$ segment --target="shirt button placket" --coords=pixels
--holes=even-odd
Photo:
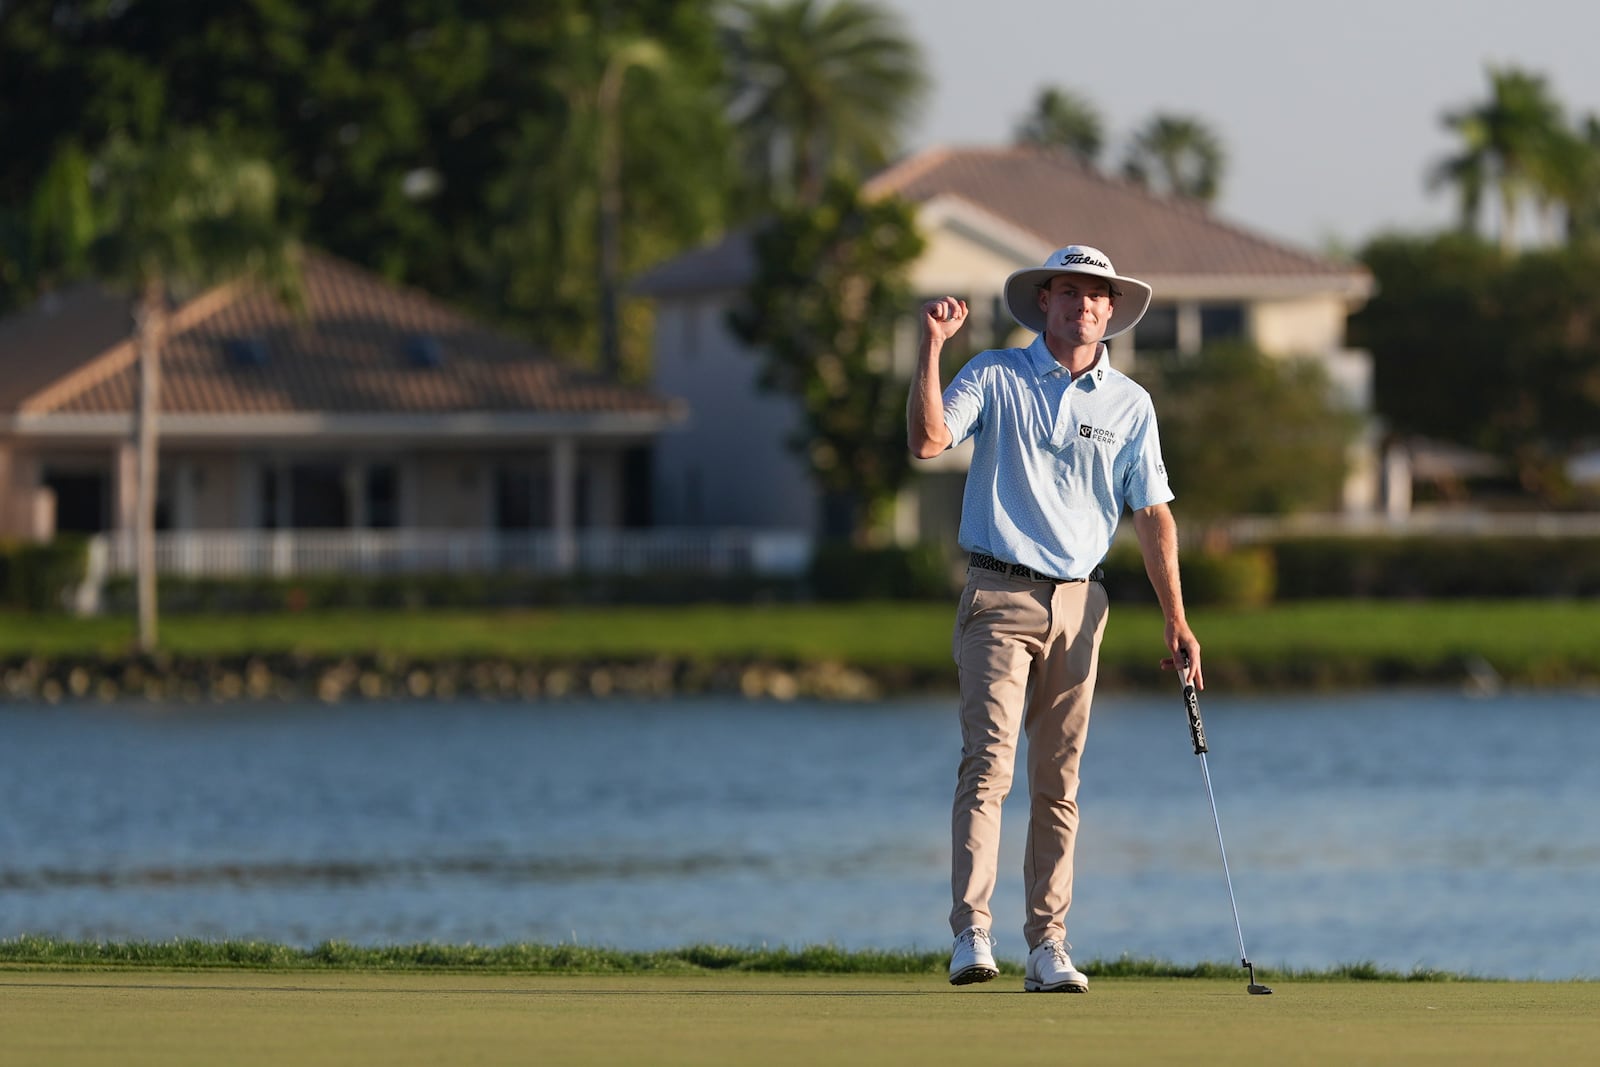
[[[1070,444],[1073,427],[1072,408],[1072,387],[1070,379],[1062,390],[1058,401],[1052,433],[1052,445],[1058,450],[1065,449]]]

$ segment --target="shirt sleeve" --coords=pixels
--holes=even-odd
[[[956,374],[943,394],[943,413],[945,425],[952,438],[950,447],[954,447],[976,432],[981,425],[985,404],[984,369],[990,362],[985,354],[970,359]]]
[[[1134,431],[1130,438],[1131,461],[1124,476],[1123,495],[1128,509],[1137,510],[1174,500],[1162,456],[1157,423],[1153,406],[1146,396]]]

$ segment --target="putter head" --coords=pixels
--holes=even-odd
[[[1247,987],[1248,993],[1252,995],[1269,995],[1273,992],[1271,988],[1257,982],[1254,974],[1253,965],[1247,958],[1241,961],[1249,973],[1249,983]]]

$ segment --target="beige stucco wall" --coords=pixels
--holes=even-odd
[[[911,280],[914,292],[919,295],[950,294],[988,301],[999,295],[1005,278],[1020,266],[1014,258],[1001,253],[993,247],[946,228],[939,228],[924,234],[927,241],[924,253],[912,267]]]
[[[1265,300],[1250,304],[1249,331],[1256,345],[1264,352],[1276,355],[1311,354],[1332,351],[1343,347],[1348,310],[1344,300],[1335,296],[1325,296],[1283,300]]]

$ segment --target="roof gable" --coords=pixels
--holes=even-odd
[[[1017,228],[1035,234],[1049,250],[1074,242],[1105,249],[1121,272],[1138,276],[1341,276],[1365,272],[1361,268],[1335,262],[1226,222],[1198,203],[1156,195],[1131,182],[1102,174],[1063,151],[1022,146],[990,149],[933,149],[899,162],[876,175],[864,188],[869,195],[895,194],[918,204],[940,197],[959,197]]]
[[[179,415],[307,414],[436,415],[465,413],[666,414],[674,404],[646,390],[623,386],[555,359],[533,345],[489,329],[420,292],[399,286],[327,254],[307,252],[302,263],[305,309],[297,313],[253,285],[232,285],[216,288],[175,309],[162,353],[161,409]],[[87,358],[75,353],[59,359],[79,339],[68,330],[33,330],[0,357],[0,364],[41,365],[54,370],[25,395],[13,392],[8,407],[28,415],[131,413],[137,394],[137,358],[124,311],[121,338]],[[240,341],[250,341],[253,359],[238,359]],[[427,359],[418,358],[418,338],[426,338]]]
[[[1330,260],[1229,222],[1196,203],[1156,195],[1130,182],[1100,173],[1060,150],[1020,146],[991,148],[933,148],[901,160],[875,175],[864,186],[865,195],[898,195],[916,204],[935,225],[956,225],[993,248],[1016,251],[1019,266],[1038,264],[1049,251],[1073,242],[1105,249],[1121,272],[1187,288],[1225,282],[1225,287],[1260,289],[1289,285],[1301,290],[1319,287],[1346,296],[1364,296],[1371,290],[1371,277],[1363,267]],[[754,263],[749,231],[734,231],[715,244],[683,254],[654,268],[637,279],[635,291],[654,297],[739,287],[748,279]]]

